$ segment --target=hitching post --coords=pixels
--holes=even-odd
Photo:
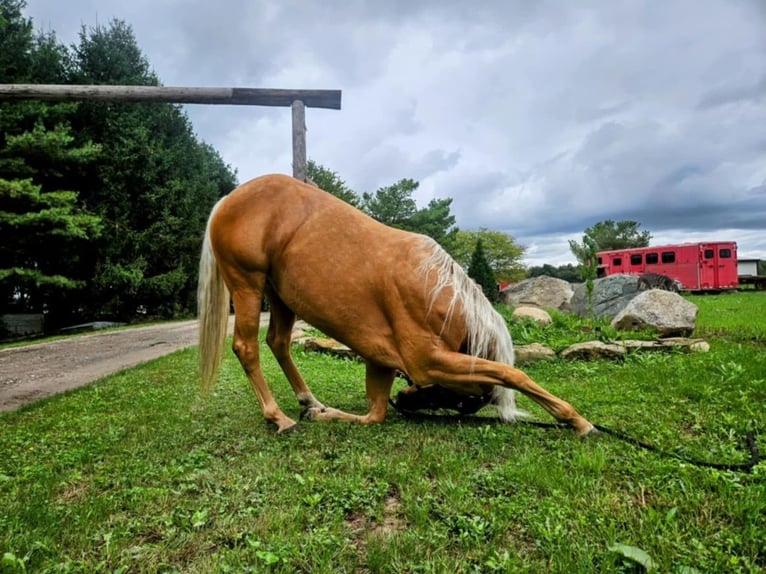
[[[145,86],[13,84],[0,84],[0,100],[35,99],[53,101],[82,100],[94,100],[124,102],[152,102],[245,105],[288,106],[292,107],[293,176],[302,181],[306,181],[306,143],[305,106],[341,110],[341,90],[295,90],[240,88],[209,88],[187,87]]]

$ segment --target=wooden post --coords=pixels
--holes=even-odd
[[[299,180],[305,182],[307,177],[306,154],[306,141],[305,108],[303,100],[296,100],[292,102],[292,130],[293,152],[293,176]]]
[[[33,99],[55,101],[78,100],[93,100],[127,102],[159,102],[236,105],[291,106],[293,101],[301,100],[305,106],[332,109],[341,109],[341,90],[295,90],[240,88],[219,88],[143,86],[81,85],[6,84],[0,84],[0,100]]]
[[[0,84],[0,100],[34,99],[52,101],[93,100],[123,102],[155,102],[241,105],[292,106],[293,176],[302,181],[307,181],[305,107],[341,109],[341,90],[298,90],[235,88],[214,88],[147,86],[74,85]]]

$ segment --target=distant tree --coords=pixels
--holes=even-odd
[[[476,242],[468,270],[468,275],[478,283],[486,297],[493,303],[499,301],[499,294],[497,281],[493,271],[485,255],[481,238],[479,238]]]
[[[417,210],[417,204],[412,195],[419,186],[419,183],[411,179],[402,179],[392,185],[380,188],[372,194],[364,192],[362,196],[361,209],[375,219],[389,226],[401,229],[411,230],[411,220]]]
[[[570,249],[581,265],[586,265],[591,247],[595,246],[596,251],[648,246],[652,236],[649,231],[639,231],[640,223],[629,220],[624,220],[616,222],[612,220],[606,220],[597,223],[585,230],[582,244],[570,239],[569,243]],[[590,240],[586,245],[586,236]]]
[[[426,235],[433,238],[443,246],[448,249],[456,235],[455,218],[451,213],[452,198],[440,199],[432,199],[426,208],[418,209],[416,202],[412,195],[420,184],[412,179],[402,179],[392,185],[380,188],[373,194],[367,193],[363,194],[360,206],[362,210],[375,219],[392,227]]]
[[[525,272],[522,259],[526,249],[516,243],[514,238],[510,235],[499,231],[493,231],[482,228],[476,231],[457,230],[448,250],[455,260],[466,269],[469,267],[473,249],[479,239],[481,239],[484,253],[489,264],[493,271],[496,278],[501,281],[513,281],[525,277]]]
[[[345,201],[351,205],[356,207],[360,204],[360,199],[356,193],[350,189],[344,180],[335,172],[317,163],[313,160],[309,159],[307,163],[307,174],[309,179],[321,189],[328,192]]]
[[[452,198],[432,198],[425,208],[419,209],[412,215],[409,224],[409,229],[414,232],[424,234],[434,239],[447,250],[453,242],[458,229],[455,225],[456,219],[451,211]]]
[[[581,280],[581,274],[577,266],[571,264],[567,264],[559,266],[553,266],[549,264],[545,264],[543,265],[530,267],[527,271],[527,277],[547,276],[556,278],[571,282],[576,282]]]
[[[766,260],[762,260],[758,262],[757,267],[757,271],[758,275],[766,275]]]

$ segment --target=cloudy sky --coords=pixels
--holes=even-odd
[[[639,221],[654,237],[653,243],[706,240],[737,240],[740,257],[766,258],[766,3],[761,0],[566,1],[489,0],[224,0],[27,0],[26,14],[39,30],[54,31],[62,43],[74,43],[81,26],[107,25],[115,17],[132,25],[139,46],[165,86],[342,89],[342,110],[306,109],[308,157],[335,171],[359,194],[407,177],[421,181],[416,198],[422,207],[433,197],[451,197],[459,227],[501,229],[527,248],[527,265],[573,263],[566,240],[580,240],[585,228],[604,219]],[[287,108],[232,106],[186,106],[198,135],[217,149],[243,180],[268,172],[291,172],[290,114]]]

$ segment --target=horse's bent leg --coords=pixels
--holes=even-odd
[[[327,420],[336,419],[364,424],[383,422],[386,416],[391,387],[396,373],[396,369],[381,366],[368,362],[366,366],[366,391],[369,408],[369,412],[365,415],[355,415],[331,408],[318,409],[314,408],[306,410],[306,418],[313,420]]]
[[[243,292],[236,289],[232,294],[235,312],[235,321],[233,343],[233,350],[238,358],[255,393],[264,416],[269,421],[275,424],[279,433],[293,427],[297,424],[282,412],[273,397],[261,372],[258,342],[258,336],[262,291],[251,291]]]
[[[552,394],[533,381],[530,377],[520,370],[505,364],[473,357],[459,353],[445,351],[432,358],[426,376],[428,385],[436,383],[458,389],[465,384],[488,383],[518,390],[537,403],[559,421],[569,424],[579,436],[584,436],[594,430],[594,426],[577,412],[570,404]]]
[[[295,315],[271,288],[267,287],[266,290],[270,305],[270,319],[267,336],[267,343],[287,378],[295,394],[300,405],[306,409],[311,408],[323,409],[324,405],[315,398],[300,374],[292,358],[290,351],[292,329],[295,322]]]

